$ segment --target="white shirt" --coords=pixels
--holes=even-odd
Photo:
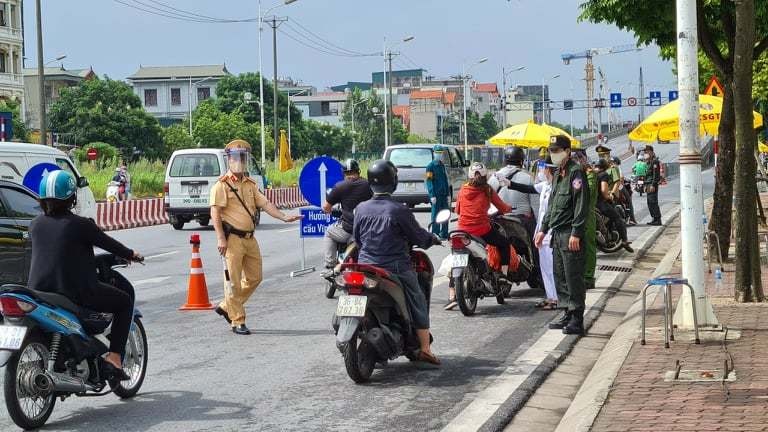
[[[539,193],[539,211],[537,219],[536,232],[537,232],[541,229],[543,218],[547,210],[548,204],[552,190],[552,185],[546,181],[535,183],[534,187]],[[543,243],[545,245],[549,245],[551,238],[551,230],[546,233]]]
[[[518,216],[522,215],[529,216],[533,213],[535,216],[535,212],[538,207],[538,197],[533,194],[528,194],[510,189],[506,187],[501,186],[496,176],[490,176],[488,183],[495,190],[503,201],[512,208],[511,214]],[[531,173],[516,166],[508,165],[498,171],[497,175],[507,177],[514,172],[511,181],[522,184],[529,185],[534,185],[533,177]]]

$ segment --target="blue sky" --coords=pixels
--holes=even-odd
[[[488,61],[471,70],[478,81],[501,83],[501,67],[527,66],[525,70],[512,75],[507,83],[540,84],[542,77],[561,76],[550,83],[552,99],[584,98],[584,62],[576,60],[566,67],[560,58],[561,53],[633,43],[632,35],[610,26],[577,22],[579,0],[399,0],[381,1],[359,0],[299,0],[276,10],[277,15],[289,17],[289,25],[280,28],[297,39],[299,31],[318,41],[304,29],[343,49],[359,52],[381,51],[384,39],[395,40],[411,35],[416,38],[399,48],[405,55],[396,59],[395,68],[420,66],[436,77],[460,73],[462,63],[488,57]],[[97,74],[120,80],[136,71],[139,65],[173,65],[226,63],[232,73],[258,70],[257,23],[206,23],[179,21],[134,9],[112,0],[43,0],[44,51],[46,60],[65,54],[64,67],[69,68],[93,67]],[[383,68],[382,57],[339,57],[308,48],[278,32],[279,77],[288,76],[321,89],[349,81],[370,81],[371,72]],[[641,51],[595,58],[595,64],[604,70],[609,86],[622,87],[624,95],[637,96],[638,69],[643,66],[647,91],[660,89],[664,94],[676,85],[670,62],[661,61],[654,46]],[[216,18],[243,19],[256,17],[258,2],[254,0],[119,0],[146,9],[165,5]],[[36,51],[34,2],[27,0],[25,4],[26,67],[35,67]],[[264,76],[272,77],[272,34],[267,26],[263,34]],[[625,108],[621,113],[624,120],[636,116],[636,109]],[[553,119],[565,122],[571,117],[563,112],[554,112]],[[263,0],[264,9],[282,2],[278,0]],[[576,124],[583,123],[584,112],[576,112]]]

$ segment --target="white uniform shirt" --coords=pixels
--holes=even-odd
[[[546,181],[535,183],[534,187],[539,193],[539,211],[537,219],[537,223],[535,232],[537,232],[541,229],[543,218],[547,210],[548,204],[552,190],[552,185]],[[550,243],[551,237],[551,230],[547,232],[543,241],[543,245],[547,247]]]

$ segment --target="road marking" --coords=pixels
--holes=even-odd
[[[172,255],[179,253],[179,252],[177,249],[176,251],[172,251],[164,253],[148,256],[145,257],[145,260],[149,260]]]
[[[289,232],[296,231],[299,229],[296,227],[294,228],[285,229],[281,230],[278,230],[279,233],[284,233]]]
[[[137,281],[133,283],[134,287],[136,286],[154,284],[162,282],[171,278],[168,276],[164,276],[162,277],[150,278]]]

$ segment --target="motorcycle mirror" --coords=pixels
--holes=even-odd
[[[440,211],[439,211],[436,216],[435,221],[436,224],[443,224],[448,222],[450,218],[451,213],[449,209],[444,209]]]
[[[498,209],[493,205],[491,204],[487,212],[487,215],[490,217],[494,216],[498,213]]]

